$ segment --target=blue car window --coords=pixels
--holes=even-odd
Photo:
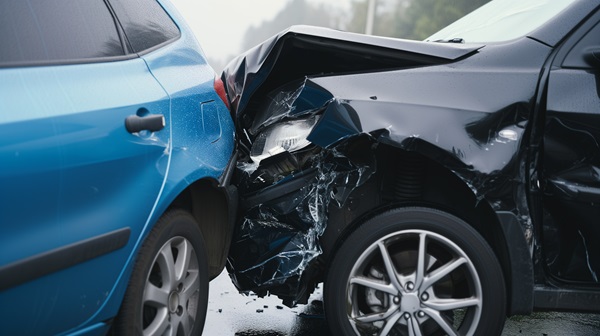
[[[178,28],[161,6],[156,0],[130,0],[126,1],[111,1],[111,4],[124,30],[133,52],[140,53],[166,42],[179,37],[180,33]]]
[[[54,63],[69,63],[73,61],[80,60],[118,56],[125,55],[115,22],[108,8],[103,0],[55,0],[51,1],[37,0],[2,0],[0,4],[0,42],[2,46],[0,50],[0,66]]]

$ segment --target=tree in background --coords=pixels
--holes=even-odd
[[[490,0],[377,0],[376,17],[373,31],[374,35],[422,40]],[[258,26],[249,28],[244,35],[243,50],[249,49],[292,25],[303,24],[320,26],[360,33],[365,31],[368,0],[353,0],[348,13],[332,5],[319,4],[306,0],[289,0],[287,6],[270,21],[266,21]]]
[[[396,12],[397,19],[395,26],[396,37],[400,37],[420,40],[424,39],[473,10],[490,1],[488,0],[412,0],[407,8]]]
[[[374,30],[375,35],[422,40],[461,17],[484,4],[490,0],[377,0],[377,6]],[[364,32],[368,2],[368,0],[353,0],[351,7],[350,19],[345,29],[354,32]]]
[[[343,16],[340,10],[333,7],[322,4],[314,4],[305,0],[291,0],[288,4],[273,20],[264,22],[260,25],[256,27],[252,26],[246,32],[244,36],[243,45],[244,50],[247,50],[290,26],[299,24],[319,26],[333,28],[339,28],[339,22]]]
[[[408,5],[410,4],[411,0],[377,0],[376,5],[376,16],[374,21],[373,32],[374,35],[393,37],[402,37],[397,31],[397,22]],[[354,0],[351,4],[349,19],[343,27],[339,27],[344,30],[359,33],[364,33],[367,19],[367,11],[369,0]]]

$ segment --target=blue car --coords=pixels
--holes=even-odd
[[[0,219],[0,333],[4,335],[100,335],[108,333],[127,335],[200,335],[206,314],[208,282],[224,268],[231,237],[236,190],[228,184],[235,161],[235,134],[222,82],[216,78],[194,37],[175,9],[167,0],[24,0],[5,0],[0,3]]]

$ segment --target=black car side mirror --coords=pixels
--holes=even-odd
[[[585,49],[583,52],[583,57],[586,63],[591,66],[595,68],[600,68],[600,47],[598,46],[593,46],[595,47],[590,47]]]

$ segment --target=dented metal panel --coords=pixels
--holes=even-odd
[[[400,165],[412,166],[410,153],[417,154],[417,161],[436,166],[435,171],[454,176],[469,195],[464,201],[475,211],[496,213],[496,219],[480,225],[500,225],[502,237],[487,237],[506,245],[506,262],[515,268],[505,274],[506,280],[514,285],[513,296],[522,296],[522,300],[514,299],[511,311],[527,312],[531,309],[533,285],[532,264],[542,262],[543,255],[536,252],[535,218],[540,217],[531,213],[530,202],[540,202],[544,208],[552,203],[549,194],[541,201],[530,190],[551,190],[592,202],[598,202],[598,162],[549,178],[543,187],[539,183],[545,163],[529,155],[545,141],[552,142],[552,127],[543,140],[537,138],[540,131],[532,132],[536,113],[544,113],[545,103],[537,104],[545,95],[544,66],[552,51],[551,47],[529,38],[485,46],[430,43],[376,38],[309,27],[293,27],[240,56],[223,73],[235,115],[241,151],[236,178],[241,194],[241,211],[228,265],[231,277],[240,291],[279,295],[288,306],[302,302],[325,273],[323,266],[335,249],[336,242],[348,227],[372,211],[402,202],[439,201],[448,196],[431,196],[437,190],[428,190],[429,199],[419,193],[405,193],[399,198],[385,199],[382,175],[390,173],[379,167],[381,156],[387,153],[405,153]],[[555,239],[548,244],[550,257],[562,248],[551,245]],[[584,255],[599,254],[588,246],[583,247]],[[590,273],[596,272],[596,260],[591,260]],[[266,143],[268,137],[277,137],[280,142]],[[573,183],[579,176],[585,180],[581,184]],[[358,204],[359,197],[373,198]],[[407,171],[419,169],[419,163]],[[298,136],[309,128],[308,135]]]
[[[509,211],[519,218],[528,243],[532,245],[531,222],[523,197],[524,173],[519,157],[541,65],[547,52],[544,46],[532,41],[523,42],[521,47],[538,56],[507,72],[487,65],[501,60],[477,55],[481,46],[459,47],[429,43],[396,41],[398,47],[408,47],[409,51],[399,49],[392,65],[364,62],[365,70],[350,74],[345,72],[311,77],[310,72],[298,78],[296,72],[279,66],[286,62],[282,55],[289,55],[297,40],[313,40],[293,30],[274,38],[240,58],[224,74],[236,110],[240,143],[249,152],[259,134],[284,120],[297,120],[316,114],[320,118],[308,137],[311,146],[304,152],[272,156],[269,162],[256,163],[247,157],[240,160],[239,167],[243,210],[235,242],[230,253],[229,268],[237,287],[242,291],[269,292],[279,295],[290,305],[302,300],[304,293],[311,290],[310,279],[303,279],[303,274],[318,273],[317,257],[323,253],[319,240],[327,225],[327,210],[331,203],[341,208],[346,197],[376,172],[374,159],[355,163],[344,147],[348,139],[366,135],[374,143],[383,143],[408,151],[414,151],[441,163],[465,182],[476,196],[477,202],[486,201],[497,211]],[[470,66],[475,65],[486,71],[466,72],[461,69],[466,56]],[[264,94],[264,86],[271,88],[277,80],[287,83]],[[328,46],[321,41],[310,48]],[[300,181],[301,188],[294,187],[293,180]],[[377,52],[381,46],[368,45]],[[320,68],[317,61],[308,67]],[[307,180],[307,170],[314,171]],[[296,51],[308,47],[303,43]],[[278,188],[289,192],[272,192]],[[510,55],[503,55],[509,63]]]
[[[366,181],[373,172],[374,168],[368,165],[353,162],[335,150],[319,153],[311,165],[301,176],[289,175],[285,178],[300,181],[299,187],[287,180],[283,180],[241,200],[245,210],[229,258],[229,264],[233,281],[240,290],[251,290],[263,295],[265,291],[280,295],[286,305],[294,305],[300,300],[300,296],[307,290],[308,284],[304,282],[303,273],[313,271],[317,257],[323,254],[319,241],[327,225],[327,210],[330,205],[342,206],[351,191]]]
[[[331,204],[342,207],[349,194],[357,187],[363,184],[374,172],[374,160],[354,162],[345,155],[343,145],[323,151],[311,144],[291,154],[285,151],[258,162],[240,161],[239,166],[242,216],[229,258],[229,266],[232,278],[238,288],[246,291],[251,290],[260,294],[266,291],[279,295],[290,306],[295,305],[306,292],[309,286],[302,277],[305,272],[315,272],[316,258],[323,253],[319,241],[327,225],[327,210]],[[266,129],[285,117],[304,118],[308,115],[319,114],[330,105],[335,103],[335,99],[321,88],[317,89],[307,81],[299,81],[288,87],[290,91],[278,91],[275,97],[269,97],[263,114],[258,114],[248,133],[254,133]]]
[[[293,26],[250,50],[232,61],[224,71],[223,76],[234,113],[245,111],[244,119],[253,118],[252,97],[265,95],[274,89],[293,80],[301,79],[306,76],[338,74],[401,68],[446,63],[468,56],[483,46],[481,45],[447,45],[363,35],[310,26]]]

